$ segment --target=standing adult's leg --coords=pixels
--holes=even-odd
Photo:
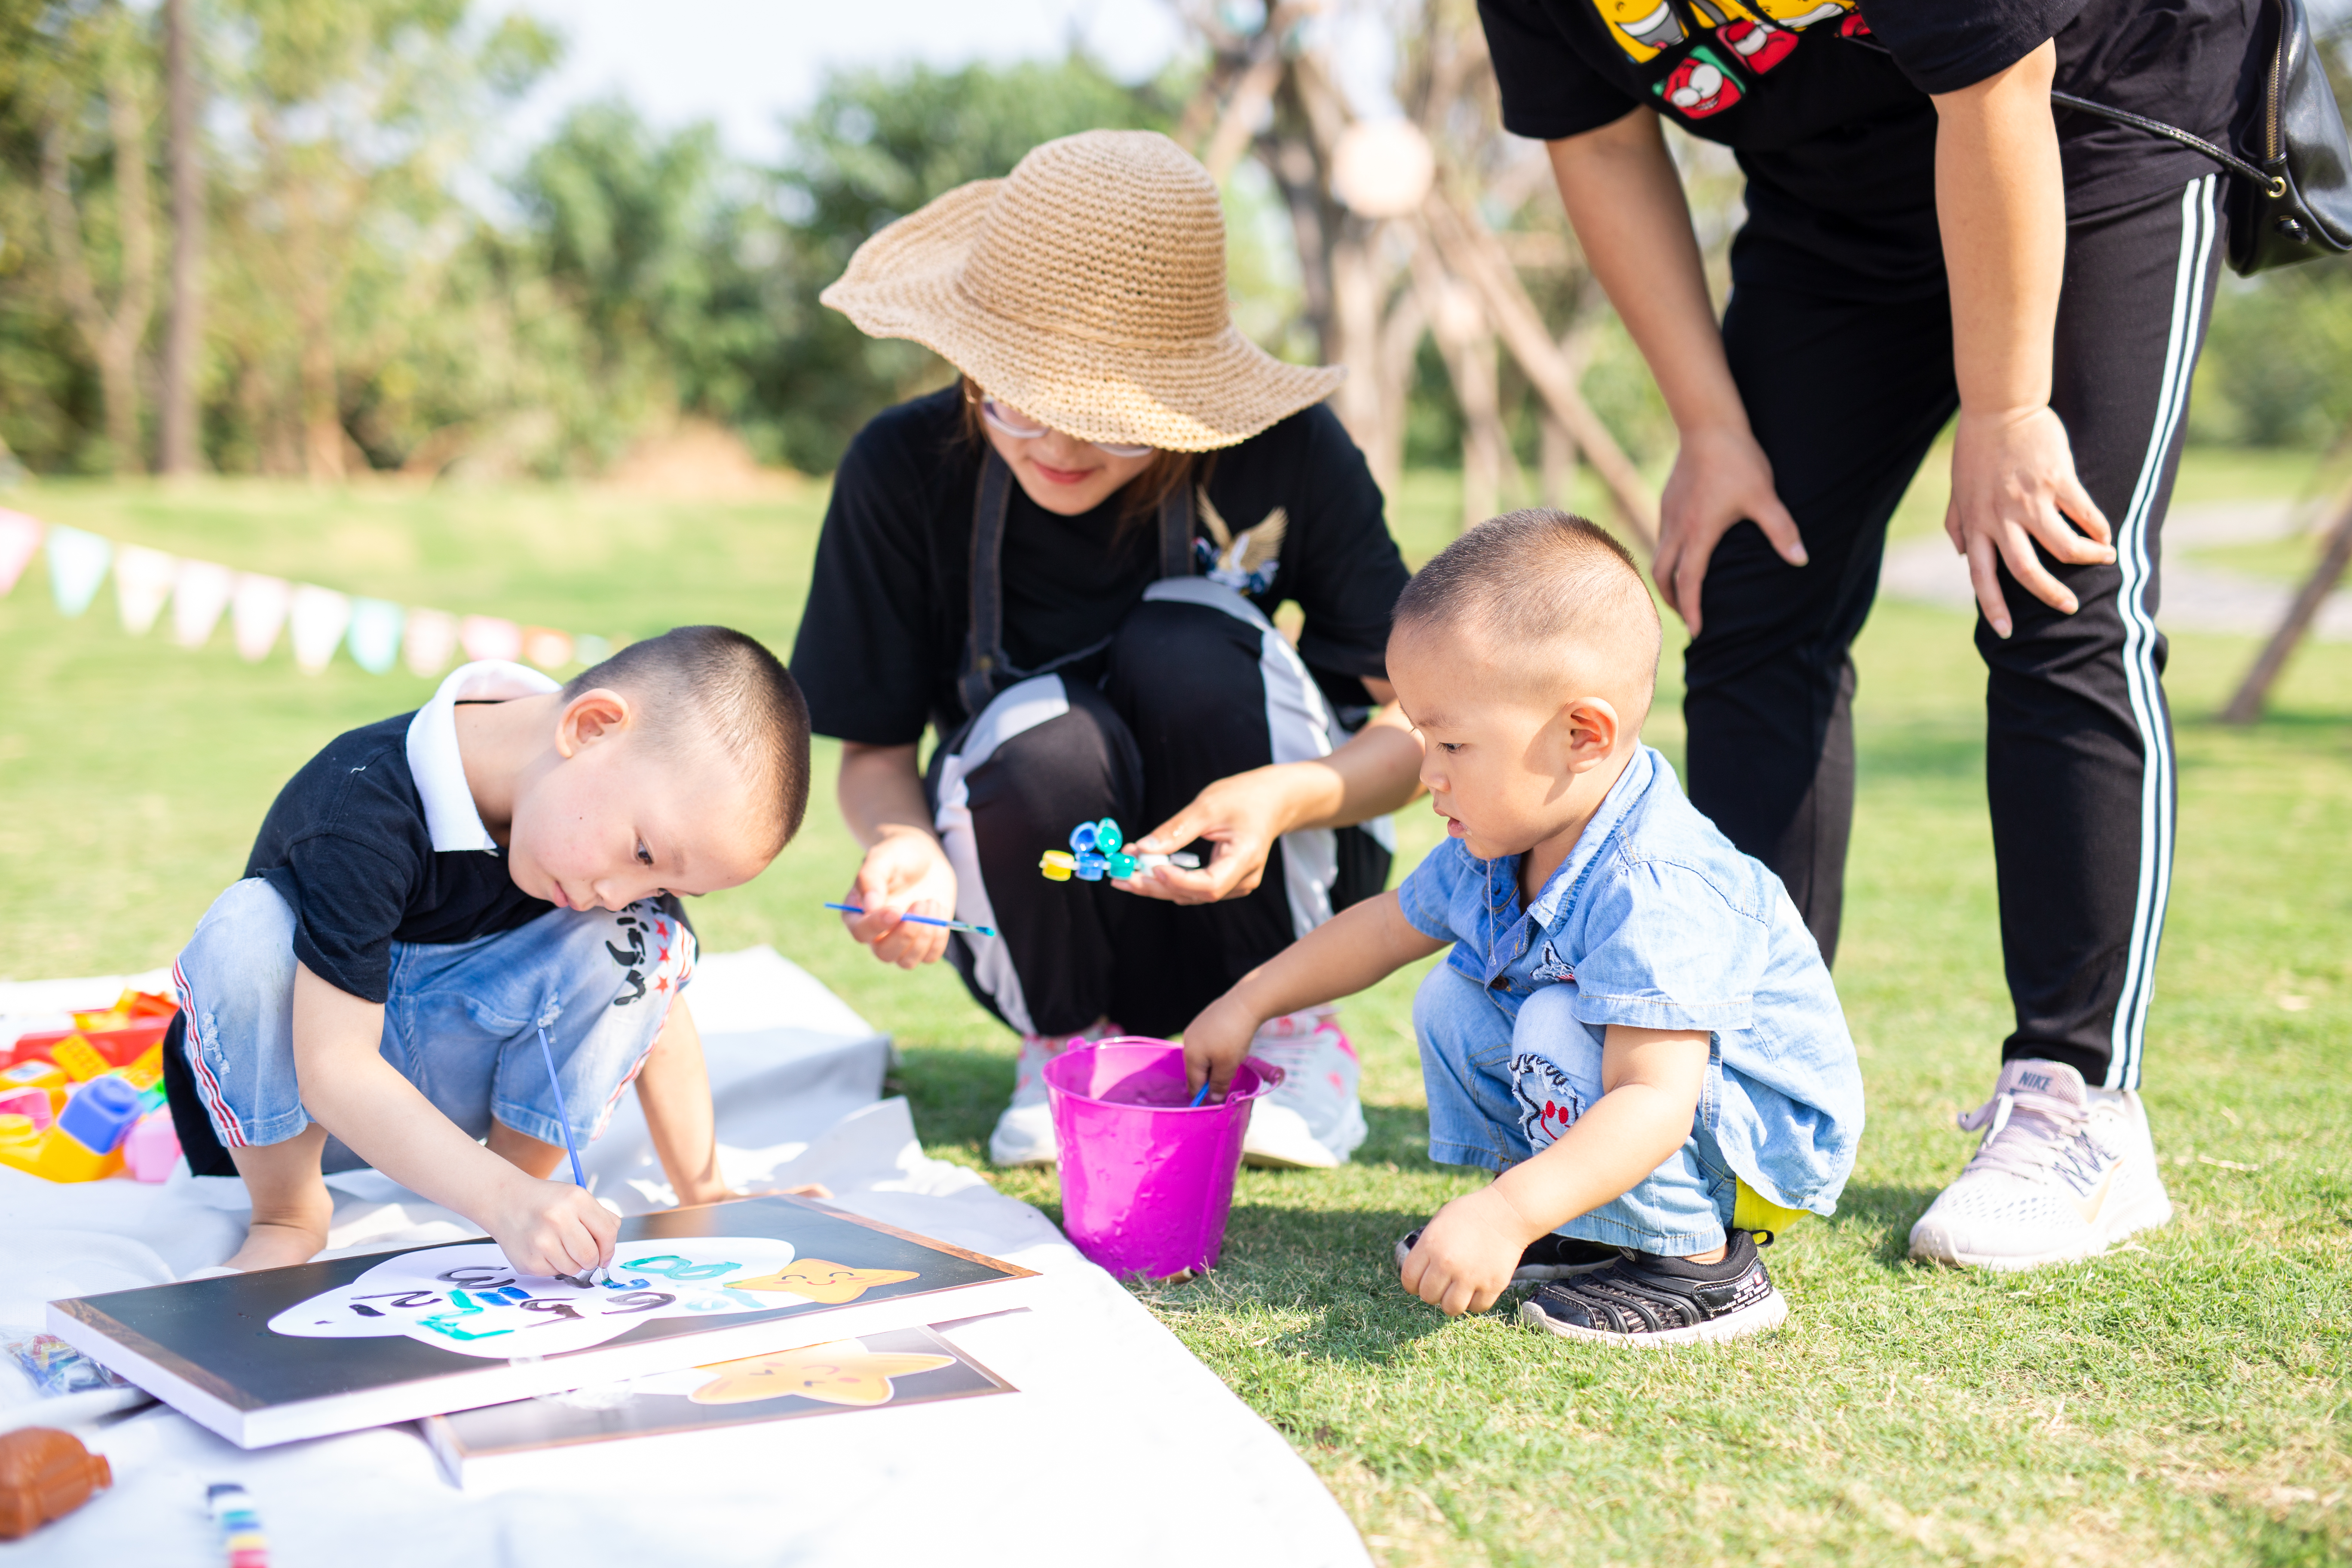
[[[2004,568],[1998,576],[2015,629],[2002,640],[1980,619],[1976,640],[1988,666],[1988,769],[2005,962],[2016,1017],[1992,1097],[1963,1123],[1987,1131],[1965,1169],[1912,1227],[1912,1253],[1948,1263],[2011,1269],[2089,1257],[2172,1215],[2136,1084],[2170,867],[2174,786],[2169,726],[2160,679],[2166,646],[2156,629],[2158,535],[2173,479],[2189,391],[2220,258],[2219,176],[2205,176],[2168,195],[2070,225],[2055,342],[2052,405],[2066,426],[2079,479],[2116,530],[2116,562],[2104,566],[2041,562],[2077,596],[2072,615],[2041,604]]]
[[[2097,1087],[2136,1089],[2170,871],[2175,788],[2169,715],[2161,682],[2167,643],[2158,629],[2159,535],[2178,465],[2189,388],[2221,257],[2219,174],[2127,209],[2071,226],[2056,335],[2053,405],[2065,425],[2081,480],[2115,528],[2117,560],[2109,566],[2041,563],[2074,593],[2081,607],[2070,616],[2045,605],[2000,572],[2015,633],[2001,640],[1980,619],[1976,637],[1988,668],[1988,782],[1998,866],[2004,960],[2016,1016],[2002,1058],[2063,1061]]]
[[[1948,303],[1943,295],[1899,303],[1858,302],[1824,294],[1741,287],[1731,297],[1723,326],[1727,354],[1756,437],[1772,464],[1776,489],[1801,530],[1810,563],[1790,567],[1751,521],[1737,524],[1717,546],[1701,592],[1702,629],[1685,651],[1688,791],[1693,801],[1744,851],[1780,875],[1827,959],[1836,952],[1853,791],[1852,712],[1856,677],[1848,654],[1874,597],[1886,524],[1927,449],[1955,408]]]

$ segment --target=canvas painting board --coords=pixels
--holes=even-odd
[[[1033,1271],[805,1200],[772,1195],[625,1218],[611,1279],[589,1287],[513,1274],[488,1241],[411,1248],[49,1302],[47,1330],[230,1441],[249,1448],[437,1415],[1025,1305]]]
[[[1012,1384],[960,1349],[933,1326],[887,1331],[630,1380],[625,1383],[428,1417],[418,1427],[449,1483],[530,1484],[544,1475],[576,1476],[576,1450],[587,1445],[712,1433],[743,1426],[902,1407],[1016,1391]]]

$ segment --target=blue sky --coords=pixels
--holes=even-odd
[[[706,118],[716,121],[730,152],[765,162],[780,153],[777,119],[809,103],[828,65],[883,65],[916,59],[948,68],[971,61],[1058,56],[1076,37],[1123,78],[1141,78],[1157,69],[1183,41],[1182,26],[1165,0],[505,0],[556,27],[568,40],[565,62],[521,107],[508,129],[523,146],[535,142],[572,103],[618,92],[659,125],[674,126]]]

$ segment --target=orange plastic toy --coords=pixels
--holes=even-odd
[[[47,1522],[78,1510],[97,1491],[111,1487],[110,1468],[105,1457],[89,1454],[74,1436],[54,1428],[26,1427],[0,1436],[0,1540],[18,1540]]]

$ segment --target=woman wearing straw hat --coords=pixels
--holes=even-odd
[[[1024,1037],[1014,1095],[990,1144],[998,1163],[1049,1163],[1056,1153],[1039,1067],[1070,1041],[1116,1032],[1171,1034],[1242,974],[1387,879],[1386,816],[1415,793],[1421,752],[1383,679],[1390,609],[1407,577],[1364,460],[1324,403],[1343,373],[1276,362],[1229,323],[1219,194],[1202,165],[1155,132],[1091,132],[1034,148],[1008,178],[962,185],[873,237],[822,299],[871,334],[921,342],[960,369],[958,384],[882,413],[855,440],[838,472],[793,660],[818,731],[844,741],[839,801],[867,853],[849,898],[851,934],[903,968],[949,957],[977,1000]],[[1341,1162],[1364,1137],[1353,1049],[1327,1015],[1272,1022],[1257,1046],[1287,1077],[1254,1116],[1247,1152],[1260,1163],[1319,1167]],[[1075,824],[1105,817],[1150,827],[1142,851],[1207,850],[1198,869],[1160,865],[1117,883],[1045,880],[1040,853],[1066,846]],[[1268,618],[1287,599],[1304,613],[1295,647]],[[1001,933],[968,936],[902,919],[952,916]],[[916,759],[926,724],[940,737],[925,773]]]

